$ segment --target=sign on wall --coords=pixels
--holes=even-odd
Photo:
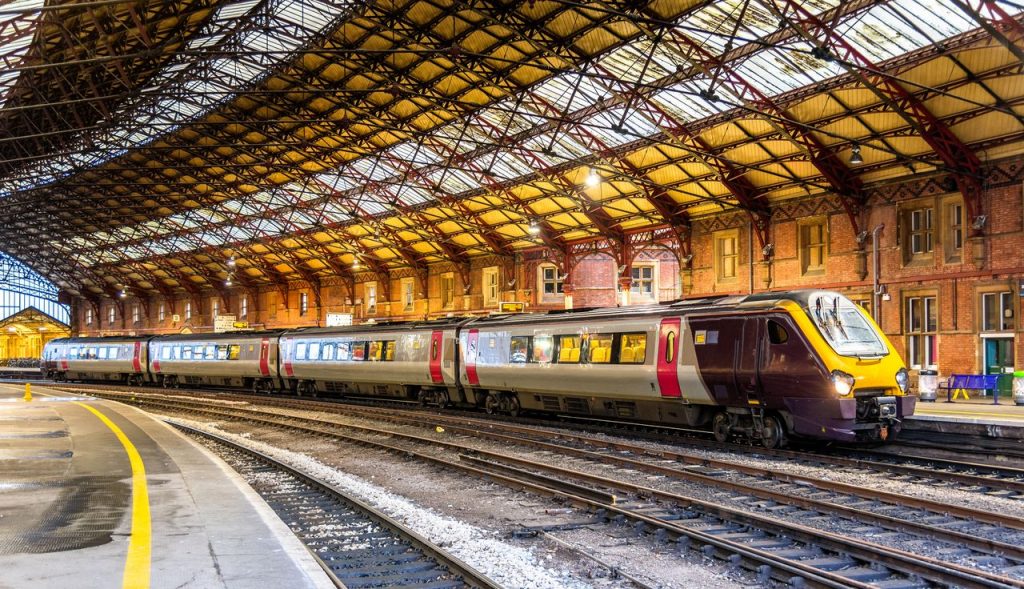
[[[525,312],[526,308],[526,302],[499,302],[499,313],[521,313]]]
[[[235,330],[234,324],[236,321],[236,316],[232,314],[233,315],[218,315],[214,317],[214,333],[220,333]]]
[[[329,327],[352,326],[353,322],[353,315],[350,313],[326,313],[326,326]]]

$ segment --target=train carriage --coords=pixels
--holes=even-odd
[[[215,333],[162,336],[150,340],[150,369],[154,382],[165,387],[189,385],[248,388],[258,392],[269,392],[279,387],[278,359],[278,339],[280,331]]]
[[[108,337],[76,338],[61,338],[48,341],[43,352],[43,363],[46,376],[55,380],[111,381],[134,385],[150,382],[147,367],[148,355],[147,338],[112,336]]]
[[[527,409],[635,419],[659,423],[712,426],[719,440],[741,432],[772,446],[784,444],[787,432],[804,437],[849,441],[883,439],[898,432],[901,418],[913,412],[915,398],[907,395],[908,375],[896,351],[863,310],[838,293],[819,291],[793,292],[687,300],[671,304],[477,320],[463,328],[460,336],[464,358],[460,381],[491,411],[516,412]]]
[[[281,336],[281,371],[287,388],[300,394],[326,393],[348,395],[384,396],[417,400],[442,406],[452,402],[462,402],[456,379],[456,330],[465,319],[327,328],[314,328],[287,332]]]

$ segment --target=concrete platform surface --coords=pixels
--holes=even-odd
[[[23,402],[24,385],[0,384],[0,589],[72,587],[80,589],[122,587],[268,589],[273,587],[326,588],[334,586],[307,550],[254,491],[229,466],[170,427],[133,408],[108,401],[73,397],[33,384],[33,401]],[[133,461],[131,448],[138,450]]]
[[[1023,440],[1024,436],[1024,406],[1018,406],[1014,404],[1012,397],[1000,397],[1000,405],[993,404],[993,397],[973,396],[969,400],[959,399],[953,402],[948,402],[943,398],[933,402],[918,402],[915,409],[915,415],[905,421],[905,429],[912,430],[934,431]]]

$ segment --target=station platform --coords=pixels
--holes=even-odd
[[[0,384],[0,572],[0,589],[45,587],[108,588],[265,588],[269,587],[330,588],[335,587],[310,553],[260,497],[224,462],[165,424],[129,406],[90,398],[77,398],[33,384],[33,401],[23,401],[24,385]]]
[[[908,431],[933,431],[1014,439],[1024,439],[1024,406],[1015,405],[1011,397],[1000,397],[1000,404],[993,404],[993,397],[973,396],[968,400],[959,399],[954,402],[947,402],[943,397],[933,402],[917,402],[915,410],[915,414],[904,422],[904,429]]]

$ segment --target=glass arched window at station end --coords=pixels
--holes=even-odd
[[[0,252],[0,321],[27,308],[32,307],[65,324],[70,323],[70,311],[69,306],[58,302],[58,287],[16,259]]]

